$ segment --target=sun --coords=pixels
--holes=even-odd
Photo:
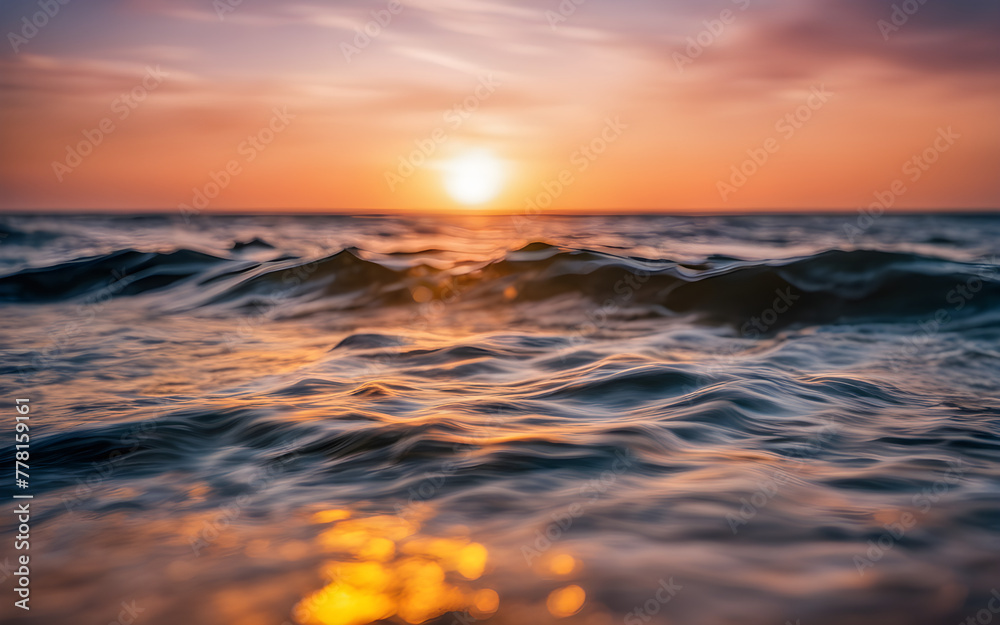
[[[449,195],[457,202],[467,205],[480,205],[496,198],[501,192],[505,177],[504,164],[488,150],[480,149],[463,153],[444,164],[444,186]]]

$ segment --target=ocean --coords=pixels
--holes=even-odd
[[[496,216],[0,216],[1,387],[6,413],[2,466],[14,467],[15,398],[30,401],[30,551],[5,550],[4,586],[17,585],[18,554],[30,554],[30,613],[12,605],[20,596],[6,590],[0,614],[5,624],[362,625],[376,623],[786,625],[947,625],[1000,612],[1000,215]],[[1,524],[10,537],[18,532],[17,500],[6,500]]]

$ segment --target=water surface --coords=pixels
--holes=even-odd
[[[701,218],[665,217],[194,217],[5,217],[0,255],[3,396],[32,399],[33,599],[30,618],[4,601],[4,623],[110,623],[132,610],[142,624],[206,624],[529,623],[833,624],[932,625],[961,622],[985,608],[1000,580],[1000,349],[999,218],[928,215],[859,220],[856,216]]]

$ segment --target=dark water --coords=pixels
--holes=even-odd
[[[0,220],[0,287],[4,401],[27,396],[32,401],[32,609],[29,617],[5,597],[0,613],[5,623],[112,623],[225,625],[411,623],[584,624],[948,624],[985,614],[1000,580],[1000,217],[757,217],[736,218],[620,217],[315,218],[130,218],[6,217]],[[4,503],[3,530],[14,530],[12,504]],[[5,443],[2,466],[13,465],[13,449]]]

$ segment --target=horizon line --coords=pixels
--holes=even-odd
[[[452,216],[599,216],[646,215],[707,216],[779,215],[795,216],[856,214],[863,212],[870,215],[873,210],[866,207],[832,207],[797,209],[759,207],[744,209],[712,208],[708,209],[690,209],[680,208],[658,209],[629,208],[575,209],[561,209],[537,211],[502,209],[445,209],[437,208],[417,209],[325,209],[293,208],[271,209],[241,208],[205,210],[187,216],[192,219],[204,216],[423,216],[431,215]],[[0,208],[0,216],[38,216],[49,215],[106,216],[151,215],[162,216],[185,213],[177,208],[143,208],[117,209],[49,207],[45,208]],[[1000,213],[1000,207],[908,207],[883,209],[882,214],[902,215],[927,214],[950,215],[991,214]]]

